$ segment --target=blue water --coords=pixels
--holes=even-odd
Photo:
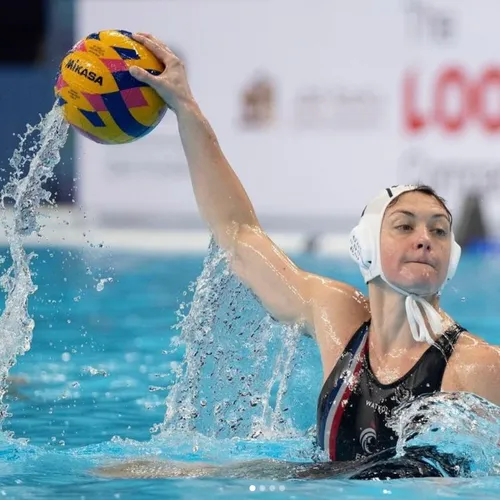
[[[477,426],[485,432],[469,439],[466,425],[457,440],[487,451],[487,463],[479,462],[477,477],[469,479],[377,481],[365,482],[341,480],[305,481],[264,481],[233,479],[193,479],[127,480],[99,478],[89,472],[95,467],[130,458],[155,457],[189,461],[231,462],[266,457],[304,461],[314,452],[310,430],[315,422],[316,400],[321,384],[321,367],[318,353],[312,340],[300,339],[295,347],[283,354],[279,329],[256,355],[261,356],[262,377],[272,377],[268,372],[277,358],[290,352],[294,355],[280,364],[287,379],[281,409],[287,420],[277,426],[281,431],[249,438],[250,407],[231,431],[229,412],[218,426],[207,412],[189,421],[197,429],[188,431],[172,425],[161,433],[156,426],[165,420],[167,394],[175,380],[175,372],[186,355],[186,346],[171,344],[181,331],[173,328],[179,321],[178,311],[185,314],[193,294],[187,288],[202,273],[204,256],[157,256],[135,255],[88,248],[80,252],[59,249],[35,250],[37,257],[32,261],[33,279],[39,290],[30,297],[29,312],[36,322],[31,350],[18,359],[10,374],[19,378],[8,398],[10,415],[4,421],[0,447],[0,496],[19,498],[197,498],[202,495],[211,498],[279,498],[443,498],[497,498],[500,479],[492,475],[498,465],[494,442],[500,439],[499,421]],[[446,310],[471,331],[493,343],[500,344],[500,318],[497,304],[500,288],[500,259],[465,256],[455,279],[444,292],[443,303]],[[306,269],[363,286],[356,267],[348,260],[295,255],[293,260]],[[233,383],[233,371],[226,379],[206,373],[201,378],[203,396],[210,400],[210,394],[233,394],[243,382]],[[248,337],[242,344],[239,332],[221,329],[213,344],[223,345],[244,369],[246,359],[238,360],[238,351],[253,350]],[[229,315],[244,308],[247,317],[263,315],[251,297],[242,292]],[[280,396],[279,386],[269,399],[272,406]],[[205,327],[205,318],[197,327]]]

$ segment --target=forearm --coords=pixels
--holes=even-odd
[[[219,244],[224,247],[231,245],[232,238],[241,225],[259,225],[251,203],[240,181],[226,159],[220,147],[215,133],[195,102],[191,102],[182,106],[177,112],[178,125],[183,147],[187,160],[194,192],[199,209],[202,217],[209,226]]]
[[[335,468],[330,462],[326,464],[326,472],[320,466],[310,463],[304,464],[268,459],[261,459],[224,465],[214,465],[202,463],[179,462],[160,460],[146,460],[127,461],[126,463],[104,466],[94,469],[92,473],[101,477],[116,478],[205,478],[246,479],[275,480],[302,479],[311,479],[329,477],[334,476]]]

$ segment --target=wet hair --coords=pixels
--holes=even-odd
[[[395,205],[398,201],[401,196],[410,192],[418,192],[429,196],[434,198],[442,207],[446,212],[448,216],[450,224],[452,224],[452,215],[450,211],[447,206],[445,199],[437,194],[437,192],[431,187],[427,185],[423,184],[418,184],[412,191],[408,191],[397,197],[388,204],[387,209],[388,209]]]

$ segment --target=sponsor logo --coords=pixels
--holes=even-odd
[[[294,104],[294,124],[296,128],[304,129],[365,130],[378,128],[384,120],[385,100],[370,88],[359,86],[332,86],[325,87],[313,87],[300,90],[295,97]]]
[[[250,82],[246,88],[244,88],[240,96],[240,107],[241,111],[240,118],[240,122],[247,128],[264,128],[269,126],[273,122],[275,115],[275,89],[273,81],[267,77],[259,77]]]
[[[90,81],[94,82],[101,86],[102,86],[103,82],[103,77],[99,75],[92,71],[90,71],[81,64],[79,60],[71,59],[67,62],[65,67],[69,70],[74,72],[81,76],[82,76]]]
[[[429,80],[415,71],[408,71],[403,78],[403,129],[410,134],[415,135],[430,129],[449,134],[454,134],[462,132],[474,126],[488,134],[500,132],[500,107],[497,99],[500,94],[500,65],[488,66],[477,72],[471,73],[460,65],[442,66]]]
[[[371,454],[375,451],[375,447],[377,442],[377,436],[376,432],[373,428],[369,427],[361,432],[359,440],[363,451],[367,454]]]
[[[386,117],[386,99],[368,87],[352,85],[303,86],[288,94],[287,99],[282,101],[281,112],[278,116],[277,107],[278,97],[275,82],[271,77],[265,76],[251,80],[240,93],[239,121],[246,129],[265,129],[284,121],[286,125],[300,131],[331,130],[378,130]]]

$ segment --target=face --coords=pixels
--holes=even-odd
[[[381,230],[381,263],[386,279],[392,284],[408,292],[423,295],[432,295],[438,292],[446,278],[451,250],[451,224],[449,215],[437,199],[427,194],[418,192],[409,192],[400,196],[385,212]]]

